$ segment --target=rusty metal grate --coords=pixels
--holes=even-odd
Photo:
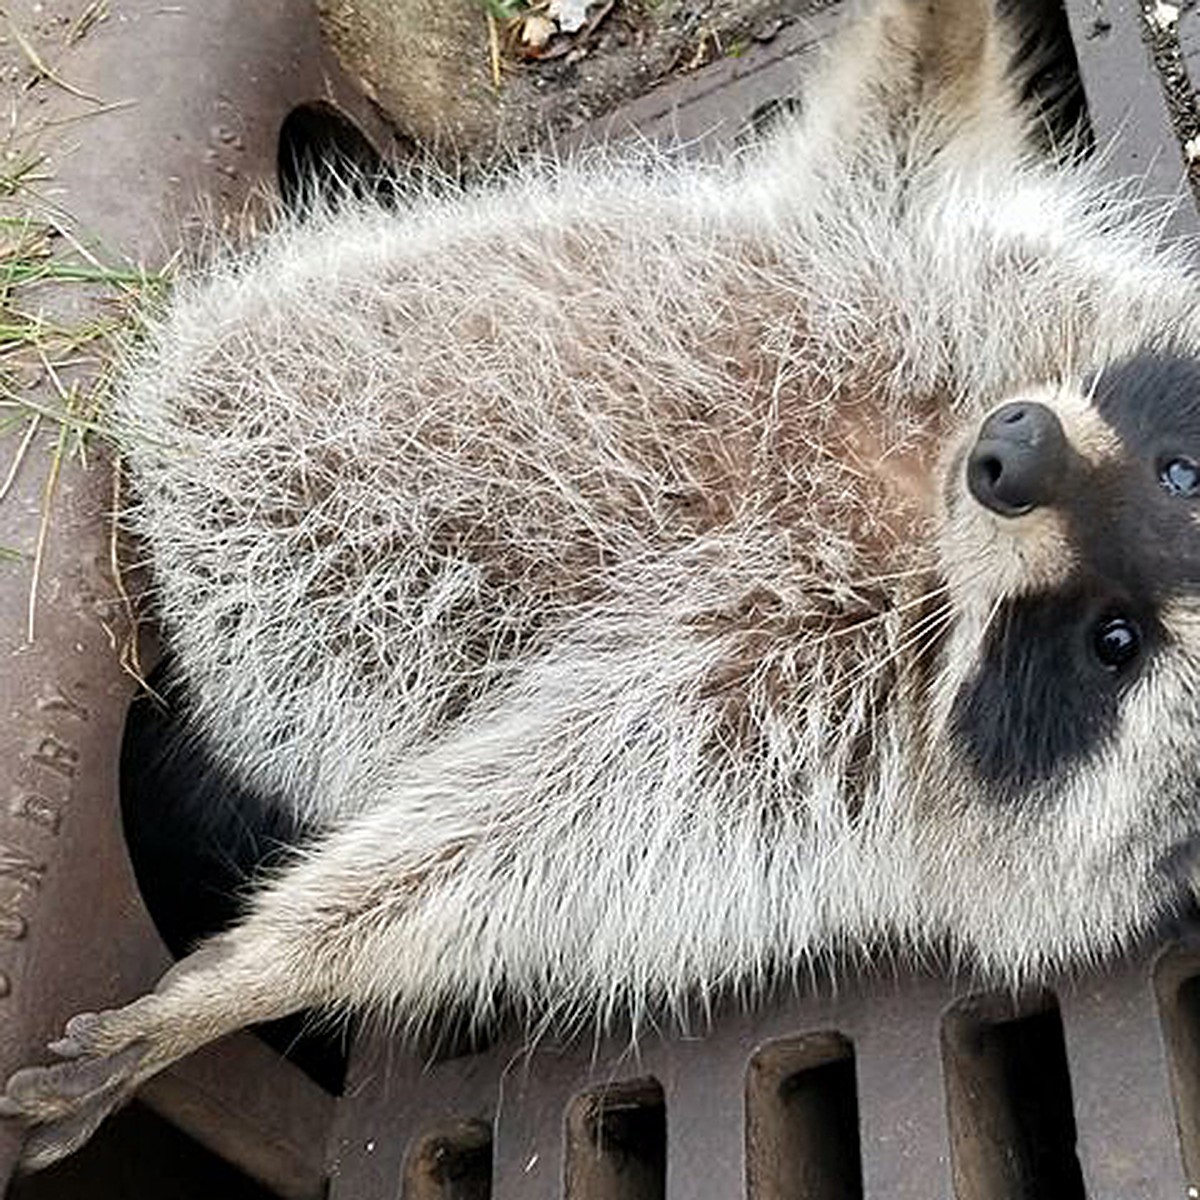
[[[1075,1150],[1076,1132],[1061,1014],[1054,996],[1044,991],[1017,1008],[1004,997],[973,998],[953,1004],[942,1021],[941,1033],[955,1189],[961,1197],[1021,1196],[1084,1200],[1083,1178]]]
[[[491,1194],[493,1146],[491,1126],[487,1122],[467,1121],[423,1136],[409,1151],[404,1172],[403,1195],[413,1200],[488,1200]]]
[[[765,1200],[1145,1200],[1200,1196],[1200,948],[1186,943],[1148,961],[1023,998],[965,995],[945,981],[904,975],[858,979],[834,996],[815,994],[719,1016],[706,1038],[647,1038],[634,1053],[626,1042],[528,1050],[518,1040],[430,1062],[370,1033],[355,1040],[344,1094],[333,1098],[249,1034],[204,1052],[157,1081],[75,1161],[8,1189],[11,1200],[214,1195],[341,1200]],[[13,746],[0,771],[14,800],[0,816],[0,836],[30,881],[0,913],[0,1070],[26,1060],[71,1011],[124,997],[150,984],[167,957],[138,898],[121,839],[115,786],[121,712],[129,694],[94,627],[78,623],[90,587],[65,556],[46,568],[66,599],[48,638],[0,683]],[[67,182],[81,198],[95,194],[97,229],[131,252],[153,258],[158,228],[179,210],[177,180],[220,198],[234,212],[249,189],[303,154],[304,138],[336,137],[349,113],[379,141],[389,139],[316,46],[313,22],[281,6],[247,6],[224,0],[202,13],[177,13],[178,25],[144,23],[163,44],[97,37],[93,70],[117,73],[154,52],[195,89],[176,104],[103,115]],[[1180,172],[1161,91],[1142,46],[1138,9],[1070,0],[1066,10],[1098,144],[1123,131],[1109,165],[1116,175],[1149,168],[1158,191],[1174,188]],[[817,10],[767,44],[641,99],[604,121],[601,136],[636,127],[648,136],[729,141],[785,103],[833,16]],[[102,473],[71,481],[62,539],[73,555],[106,561],[108,480]],[[117,143],[141,156],[144,195],[130,204],[124,174],[104,162]],[[242,133],[239,159],[207,148],[215,122],[234,112]],[[16,1150],[10,1134],[0,1134],[0,1182]],[[75,645],[86,644],[94,678],[79,668]],[[1180,227],[1198,228],[1194,209],[1182,208]],[[0,605],[24,603],[1,591]]]
[[[397,1057],[387,1040],[360,1039],[336,1120],[331,1197],[450,1198],[461,1193],[397,1187],[411,1177],[411,1146],[452,1119],[492,1132],[492,1200],[630,1200],[745,1197],[749,1200],[932,1200],[1128,1200],[1190,1195],[1189,1142],[1200,1120],[1200,1078],[1195,1057],[1200,1041],[1200,958],[1180,948],[1160,959],[1023,997],[959,994],[943,980],[898,977],[864,982],[837,997],[790,999],[752,1016],[730,1012],[702,1039],[649,1038],[635,1054],[620,1040],[595,1052],[547,1047],[528,1053],[516,1042],[432,1065]],[[1172,1079],[1179,1097],[1178,1130],[1172,1106]]]

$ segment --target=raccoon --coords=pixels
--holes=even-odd
[[[1013,40],[985,0],[881,0],[846,30],[793,125],[721,169],[606,154],[423,200],[401,215],[360,205],[280,231],[251,253],[183,287],[134,369],[116,413],[138,498],[129,520],[150,553],[158,614],[205,737],[231,775],[321,832],[254,894],[241,921],[182,960],[149,995],[115,1011],[76,1016],[50,1050],[61,1062],[12,1076],[2,1111],[31,1123],[24,1162],[37,1168],[70,1152],[153,1072],[228,1031],[305,1008],[373,1013],[409,1038],[454,1013],[484,1025],[502,1008],[538,1031],[687,1014],[846,954],[942,952],[1010,985],[1117,954],[1192,896],[1200,742],[1200,295],[1181,252],[1163,245],[1164,213],[1080,165],[1047,162],[1013,62]]]

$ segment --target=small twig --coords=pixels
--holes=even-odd
[[[493,14],[489,11],[486,15],[488,27],[491,68],[494,88],[498,91],[502,86],[499,34],[496,20]]]
[[[701,26],[699,41],[691,58],[681,69],[687,72],[695,71],[707,61],[709,40],[712,35],[710,30],[706,26]]]
[[[0,14],[7,22],[14,39],[39,76],[44,78],[69,93],[92,103],[103,104],[103,99],[86,92],[65,80],[46,64],[35,47],[26,38],[10,15],[0,9]]]

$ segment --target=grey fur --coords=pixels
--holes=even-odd
[[[360,209],[280,231],[253,253],[185,286],[132,377],[117,414],[140,501],[131,521],[151,554],[159,613],[212,744],[235,771],[329,831],[255,897],[245,918],[127,1009],[75,1019],[55,1049],[67,1062],[17,1073],[4,1110],[41,1124],[26,1153],[36,1167],[67,1153],[145,1077],[224,1031],[302,1007],[368,1008],[408,1033],[455,1008],[486,1022],[501,990],[532,1023],[600,1023],[665,1007],[679,1011],[847,951],[944,947],[1011,984],[1116,952],[1187,895],[1178,852],[1197,827],[1200,604],[1186,585],[1153,595],[1154,649],[1120,682],[1106,731],[1037,785],[1010,789],[973,767],[956,701],[979,683],[1001,606],[1092,588],[1101,607],[1125,594],[1096,571],[1065,506],[999,519],[966,494],[961,457],[985,414],[1009,398],[1035,395],[1058,412],[1074,452],[1070,495],[1085,498],[1094,472],[1154,480],[1088,400],[1097,372],[1139,355],[1200,353],[1197,285],[1159,238],[1163,214],[1081,168],[1053,169],[1030,152],[1003,35],[980,0],[884,0],[846,32],[795,128],[722,172],[671,162],[594,160],[419,204],[404,216]]]

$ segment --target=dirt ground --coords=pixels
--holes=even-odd
[[[273,7],[318,10],[326,35],[352,78],[377,105],[401,137],[447,158],[484,159],[571,133],[628,100],[722,62],[752,58],[792,28],[824,18],[844,0],[260,0]],[[24,136],[46,94],[62,88],[54,78],[55,65],[69,61],[71,47],[101,25],[119,22],[135,11],[184,9],[186,4],[131,3],[127,0],[14,0],[0,9],[0,79],[7,141]],[[1200,0],[1068,0],[1083,41],[1111,39],[1119,8],[1137,12],[1146,57],[1153,59],[1180,146],[1193,161],[1193,185],[1200,184],[1200,113],[1194,79],[1200,71]],[[1001,0],[1013,7],[1034,11],[1042,0]]]
[[[493,152],[518,150],[581,127],[629,100],[724,61],[755,57],[792,28],[815,22],[829,28],[828,13],[842,0],[316,0],[327,35],[348,71],[405,137],[445,157],[488,158]],[[1084,80],[1111,90],[1100,123],[1126,102],[1156,105],[1167,115],[1196,195],[1200,199],[1200,108],[1195,87],[1200,75],[1200,0],[1064,0],[1079,59],[1091,57],[1098,70]],[[998,0],[1035,28],[1067,24],[1056,0]],[[1123,134],[1129,122],[1117,114],[1115,127],[1098,129],[1098,145]]]
[[[694,73],[722,59],[737,59],[772,41],[789,26],[836,6],[839,0],[537,0],[528,7],[523,0],[317,0],[325,28],[344,65],[406,135],[422,145],[448,148],[470,159],[543,141],[547,134],[570,131],[669,80]]]

